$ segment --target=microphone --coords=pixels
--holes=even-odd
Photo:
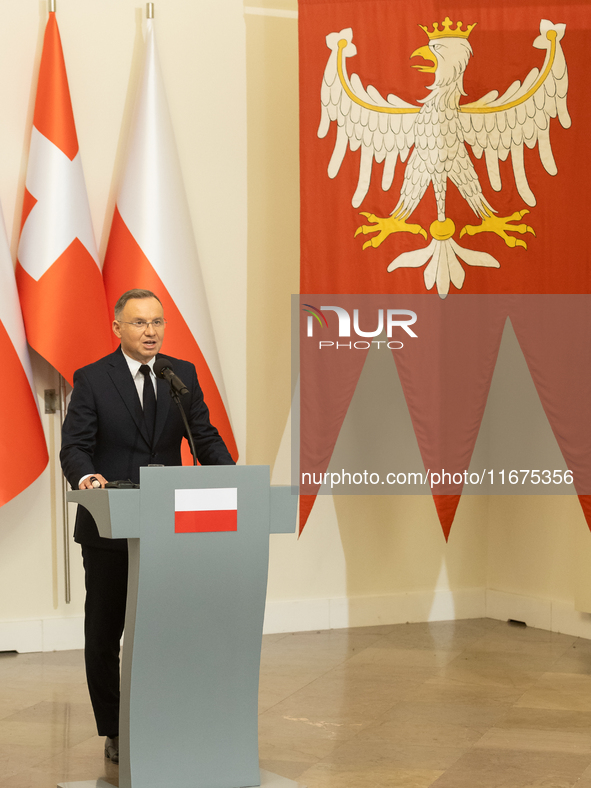
[[[170,384],[170,393],[177,405],[182,418],[193,457],[193,465],[197,466],[197,457],[192,433],[183,407],[179,395],[188,394],[188,389],[179,377],[173,372],[171,361],[163,356],[155,360],[153,369],[155,374],[158,378],[167,380]]]
[[[167,380],[170,384],[172,389],[179,395],[183,395],[188,393],[188,389],[179,377],[174,372],[170,360],[161,356],[154,362],[154,373],[158,378]]]

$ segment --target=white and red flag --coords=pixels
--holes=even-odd
[[[205,489],[175,489],[175,533],[203,532],[237,531],[237,488],[207,488]]]
[[[222,375],[194,237],[170,115],[154,39],[153,22],[149,19],[147,25],[145,60],[129,140],[126,160],[112,224],[103,272],[108,305],[112,308],[121,294],[133,288],[148,289],[154,292],[162,302],[167,324],[164,349],[167,354],[191,361],[195,366],[212,421],[220,433],[233,457],[237,460],[237,449],[226,407]]]
[[[28,342],[39,353],[71,384],[76,369],[94,361],[112,350],[110,326],[82,167],[60,37],[55,12],[51,12],[46,27],[36,96],[21,224],[16,276]]]
[[[10,384],[0,387],[0,465],[0,506],[5,504],[25,489],[42,473],[48,462],[48,454],[35,393],[29,356],[12,263],[2,213],[0,208],[0,352],[5,369],[10,371]]]

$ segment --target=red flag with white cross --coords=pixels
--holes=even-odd
[[[75,370],[100,358],[112,350],[111,329],[89,207],[62,48],[55,12],[50,12],[45,32],[34,111],[17,259],[16,277],[28,342],[41,355],[72,385]]]

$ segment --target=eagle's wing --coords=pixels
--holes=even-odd
[[[331,53],[325,69],[321,92],[322,111],[318,137],[324,138],[328,132],[331,121],[336,121],[338,127],[335,145],[328,169],[329,178],[334,178],[339,170],[348,146],[354,151],[361,147],[360,168],[357,188],[352,199],[352,206],[358,207],[368,192],[374,158],[379,163],[384,162],[382,185],[383,190],[388,190],[392,184],[397,157],[404,162],[414,142],[414,124],[419,108],[412,105],[391,94],[385,100],[374,86],[364,88],[357,74],[352,74],[350,80],[346,71],[346,58],[356,55],[357,49],[352,43],[352,28],[327,35],[326,41]]]
[[[562,24],[553,25],[549,20],[540,20],[540,35],[533,41],[533,46],[539,49],[546,49],[546,57],[541,71],[532,69],[522,84],[518,81],[514,82],[502,96],[498,97],[498,91],[493,91],[474,103],[460,105],[460,117],[466,141],[479,159],[484,151],[489,180],[494,191],[501,191],[501,181],[499,171],[499,160],[504,161],[511,154],[514,176],[518,192],[527,205],[536,205],[536,200],[528,184],[525,172],[523,149],[524,144],[531,149],[538,145],[541,162],[549,175],[555,175],[557,171],[550,144],[549,128],[551,119],[557,116],[565,129],[571,124],[566,103],[568,76],[566,63],[560,42],[564,35],[566,26]]]

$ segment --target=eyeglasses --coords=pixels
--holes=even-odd
[[[168,322],[164,319],[159,318],[151,321],[139,320],[130,322],[128,321],[118,321],[116,322],[128,324],[138,331],[142,331],[146,330],[151,324],[156,331],[164,329],[164,328],[167,323]]]

